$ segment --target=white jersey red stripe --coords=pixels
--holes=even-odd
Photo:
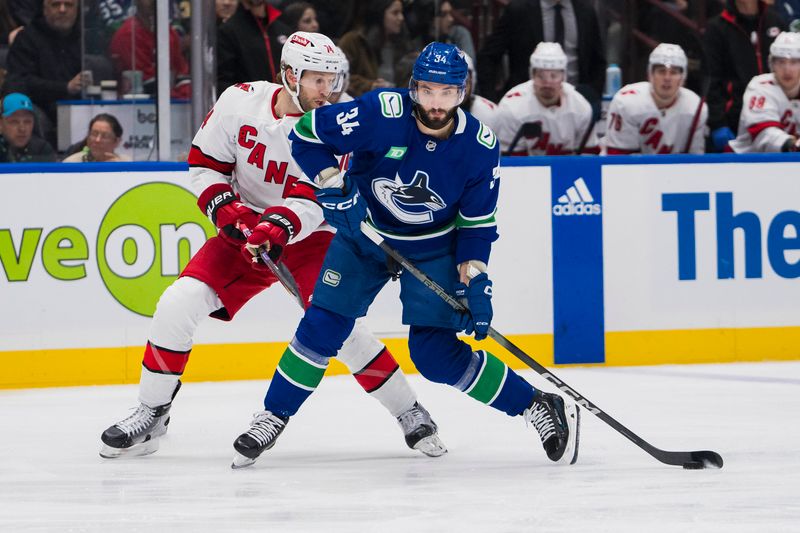
[[[797,136],[798,127],[800,123],[800,100],[788,98],[776,81],[773,72],[756,76],[750,81],[744,93],[737,138],[730,142],[731,147],[736,153],[755,152],[777,152],[781,150],[785,142],[793,136]]]
[[[533,81],[529,80],[510,89],[500,101],[494,118],[495,132],[500,142],[501,151],[506,152],[523,123],[541,123],[541,136],[531,138],[521,137],[514,148],[514,155],[564,155],[574,153],[579,147],[588,127],[593,129],[591,104],[570,84],[564,81],[562,96],[559,105],[543,106],[534,93]],[[583,153],[597,153],[599,149],[596,134],[592,131],[584,148]]]
[[[708,110],[704,102],[700,115],[696,117],[701,98],[691,90],[681,87],[673,104],[666,108],[659,109],[652,96],[650,82],[645,81],[626,85],[615,94],[608,109],[606,132],[603,143],[609,155],[634,153],[657,154],[684,153],[689,135],[693,136],[687,153],[701,154],[705,152],[705,133]]]
[[[275,107],[280,91],[284,90],[281,85],[264,81],[236,84],[224,91],[206,118],[193,140],[189,156],[190,176],[194,192],[200,197],[209,196],[203,192],[216,190],[221,186],[231,186],[242,203],[259,212],[282,206],[293,213],[300,224],[300,228],[290,242],[298,242],[316,230],[333,231],[324,221],[321,209],[316,202],[311,183],[291,156],[291,147],[287,137],[301,114],[291,114],[280,118],[276,116]]]

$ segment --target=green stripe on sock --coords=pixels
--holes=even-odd
[[[297,384],[309,390],[313,390],[317,387],[324,375],[327,366],[321,367],[312,363],[306,359],[292,351],[290,347],[287,347],[278,364],[279,371],[286,377]]]
[[[485,363],[472,387],[466,391],[469,396],[485,404],[489,404],[497,395],[504,382],[504,378],[506,373],[506,365],[497,358],[488,352],[485,352]]]

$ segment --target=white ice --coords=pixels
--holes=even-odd
[[[553,466],[546,458],[534,430],[447,387],[432,384],[415,375],[409,379],[438,424],[450,453],[436,460],[406,449],[397,423],[348,376],[329,376],[292,421],[275,447],[248,469],[231,471],[232,442],[248,425],[252,413],[260,408],[266,382],[187,383],[173,405],[171,427],[156,455],[105,461],[98,456],[101,430],[125,415],[135,402],[136,386],[122,386],[0,391],[0,531],[288,531],[450,532],[717,531],[775,532],[800,530],[800,362],[613,368],[558,368],[555,373],[633,431],[659,448],[681,450],[712,449],[725,459],[724,469],[693,471],[662,465],[590,414],[584,411],[579,461],[574,467]],[[537,384],[539,377],[527,371],[521,374]]]

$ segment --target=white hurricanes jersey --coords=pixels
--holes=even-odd
[[[496,132],[496,115],[497,105],[489,100],[478,95],[473,95],[472,102],[468,111],[476,118]]]
[[[501,151],[506,152],[524,123],[541,123],[541,134],[537,137],[520,136],[513,150],[513,155],[565,155],[574,153],[578,148],[588,128],[593,127],[591,105],[571,84],[564,82],[560,104],[547,107],[541,104],[535,95],[532,79],[510,89],[498,104],[494,120],[496,134],[500,142]],[[599,150],[596,135],[592,130],[584,148],[584,152],[595,153]]]
[[[738,129],[738,137],[729,143],[731,147],[736,153],[751,152],[779,152],[786,140],[793,136],[797,136],[800,128],[800,100],[795,99],[789,100],[775,79],[773,72],[756,76],[750,81],[743,96],[743,102]]]
[[[284,90],[282,85],[261,81],[233,85],[225,90],[207,116],[193,140],[190,158],[190,176],[193,189],[198,196],[212,184],[230,184],[242,203],[261,213],[267,208],[283,205],[289,208],[301,219],[301,230],[290,242],[301,240],[317,229],[332,231],[330,227],[324,224],[321,208],[312,200],[313,194],[291,195],[296,190],[295,183],[309,181],[291,155],[291,148],[288,136],[301,114],[287,115],[278,119],[274,110],[280,90]]]
[[[681,87],[675,102],[667,108],[659,109],[652,96],[650,82],[645,81],[626,85],[615,94],[608,109],[606,133],[604,144],[608,154],[624,154],[628,153],[659,154],[684,153],[689,135],[693,135],[688,153],[701,154],[705,152],[705,133],[708,110],[705,103],[695,124],[695,117],[701,98],[691,90]]]

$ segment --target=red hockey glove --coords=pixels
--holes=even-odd
[[[258,270],[267,270],[260,256],[262,250],[266,251],[270,259],[274,262],[278,261],[289,239],[295,235],[295,224],[286,216],[278,212],[267,212],[262,216],[261,221],[253,230],[246,243],[242,247],[242,255],[250,261],[252,267]]]
[[[238,230],[238,224],[241,223],[248,227],[252,227],[258,224],[260,215],[240,202],[229,185],[223,184],[215,184],[206,189],[200,196],[198,204],[219,230],[219,236],[239,246],[245,242],[245,236]]]

